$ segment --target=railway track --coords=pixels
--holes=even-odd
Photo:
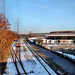
[[[16,50],[13,50],[13,46],[11,47],[11,49],[10,49],[10,54],[11,54],[17,73],[16,75],[29,75],[30,73],[34,73],[34,71],[32,72],[30,71],[29,72],[26,72],[27,70],[25,69],[25,67],[23,66],[25,64],[23,63],[19,54],[20,53],[20,49],[18,49],[18,53],[16,52]],[[51,71],[49,67],[47,67],[47,64],[45,65],[46,64],[41,62],[41,60],[44,62],[42,59],[40,60],[40,57],[33,51],[33,49],[30,47],[30,45],[25,43],[26,46],[27,46],[27,47],[31,52],[33,54],[46,72],[49,75],[58,75],[53,70],[54,74],[51,74],[52,69]],[[22,70],[20,70],[20,67]],[[46,67],[47,67],[47,68]]]
[[[14,51],[12,47],[11,46],[10,53],[11,55],[16,68],[18,75],[24,75],[22,74],[27,75],[27,73],[24,68],[20,57],[21,56],[17,56],[16,52]],[[20,62],[19,63],[19,64],[23,71],[23,73],[21,73],[17,65],[17,62]],[[20,47],[19,50],[20,51]],[[16,58],[17,60],[16,62]],[[19,53],[20,53],[21,52],[19,52]]]
[[[49,75],[51,75],[49,71],[44,65],[41,61],[39,56],[33,51],[32,47],[28,46],[30,45],[26,43],[25,44],[27,47],[32,53],[38,60],[43,67],[47,72]]]

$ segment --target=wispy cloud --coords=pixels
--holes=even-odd
[[[60,13],[61,11],[53,9],[51,9],[48,7],[40,5],[29,3],[30,5],[42,8],[50,10],[50,11]]]
[[[20,1],[15,1],[13,2],[18,2],[24,4],[33,6],[41,8],[50,10],[52,12],[60,13],[61,11],[60,10],[52,9],[48,7],[36,4],[31,3],[27,3]]]

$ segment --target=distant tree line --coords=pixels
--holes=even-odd
[[[4,50],[9,44],[10,46],[10,42],[15,39],[16,39],[17,35],[18,34],[16,34],[10,30],[10,25],[12,24],[9,23],[7,18],[4,18],[6,17],[2,14],[0,14],[0,51]]]

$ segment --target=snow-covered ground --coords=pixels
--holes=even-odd
[[[60,51],[55,51],[58,53],[63,54],[63,55],[68,57],[74,60],[75,60],[75,55],[64,53],[63,53]],[[51,47],[57,46],[59,45],[44,45],[45,48],[50,49],[51,49]],[[68,50],[70,48],[63,48],[64,50]],[[75,50],[73,48],[70,50]]]
[[[55,51],[58,53],[63,54],[63,55],[68,57],[74,60],[75,60],[75,55],[64,53],[63,53],[60,51]]]
[[[38,60],[31,52],[23,42],[23,40],[21,40],[21,53],[20,51],[22,63],[24,68],[28,74],[26,75],[50,75],[48,73],[41,64]],[[8,57],[7,66],[7,70],[6,68],[7,74],[2,74],[5,75],[16,75],[17,73],[15,66],[11,57],[9,59]],[[43,64],[47,69],[50,73],[52,75],[56,75],[56,73],[43,61],[40,57],[40,59]],[[17,62],[17,66],[18,66],[20,72],[23,73],[24,73],[19,63],[20,62]],[[15,43],[12,45],[14,50],[16,50]],[[24,46],[26,50],[25,52],[24,50]],[[32,72],[33,71],[33,73],[29,73]],[[24,75],[26,74],[21,74]]]
[[[10,56],[7,61],[7,63],[5,71],[6,73],[2,75],[16,75],[17,73],[15,66],[13,61],[12,56]],[[14,50],[16,50],[16,42],[12,45]]]
[[[48,49],[51,49],[52,47],[59,46],[57,45],[44,45],[42,46]]]
[[[37,59],[31,52],[24,43],[21,47],[21,52],[22,50],[21,55],[22,58],[20,59],[24,60],[22,62],[25,67],[27,73],[28,72],[32,71],[35,72],[28,75],[49,75],[47,72]],[[50,72],[51,75],[56,75],[56,74],[45,62],[41,59],[40,58],[41,62],[46,66],[44,67],[48,67],[47,68]],[[27,50],[28,51],[23,51],[23,45]],[[22,40],[22,42],[23,42],[23,41]]]

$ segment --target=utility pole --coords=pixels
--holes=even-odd
[[[17,18],[17,32],[19,38],[19,18]]]
[[[4,28],[2,28],[6,30],[5,21],[5,0],[0,0],[0,15],[2,15],[3,19]],[[6,35],[6,32],[5,33]]]
[[[25,27],[24,29],[24,39],[25,37]]]
[[[21,27],[20,22],[20,18],[18,16],[17,20],[16,25],[13,25],[17,27],[16,31],[19,36],[20,31],[19,28],[20,25]]]
[[[5,21],[5,0],[3,0],[3,9],[4,19]]]
[[[0,0],[0,13],[5,14],[5,0]]]
[[[15,26],[17,26],[17,30],[16,28],[18,36],[19,38],[20,29],[19,31],[20,21],[19,23],[20,19],[18,16],[17,21]]]
[[[5,20],[5,0],[0,0],[0,14],[3,14],[4,22]]]
[[[0,16],[2,14],[3,19],[4,23],[5,26],[5,0],[0,0]],[[0,69],[0,75],[2,75],[2,70],[3,66],[1,64]]]

